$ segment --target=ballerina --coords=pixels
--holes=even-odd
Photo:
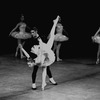
[[[48,66],[49,66],[54,63],[55,59],[55,55],[51,48],[52,48],[54,40],[55,34],[54,36],[56,26],[58,22],[60,17],[58,15],[57,17],[54,21],[54,24],[52,28],[50,33],[50,37],[47,43],[44,43],[41,38],[40,38],[38,34],[37,33],[37,38],[39,42],[39,45],[35,45],[31,48],[31,52],[36,54],[37,56],[34,60],[30,59],[30,55],[26,52],[22,46],[20,44],[20,47],[27,57],[28,59],[28,63],[26,63],[30,66],[28,67],[32,67],[36,65],[40,67],[42,67],[43,70],[42,75],[42,90],[44,90],[44,88],[47,84],[46,85],[46,80],[47,70]],[[50,81],[56,85],[56,83],[53,79],[52,77]]]
[[[98,43],[98,47],[97,56],[96,64],[99,64],[99,60],[100,52],[100,34],[98,34],[100,31],[100,27],[95,34],[96,35],[92,36],[92,38],[93,42]]]
[[[18,50],[20,50],[21,59],[25,57],[22,51],[19,46],[21,43],[23,47],[25,43],[24,41],[23,44],[21,40],[24,39],[31,38],[31,34],[26,32],[25,30],[26,28],[26,23],[23,22],[24,18],[24,16],[21,16],[21,22],[17,24],[15,28],[11,31],[9,35],[10,35],[15,38],[17,39],[17,43],[18,45],[16,49],[15,57],[17,57],[18,53]],[[19,26],[19,32],[15,31]]]
[[[62,24],[61,23],[57,23],[56,32],[54,42],[53,51],[55,52],[56,51],[57,62],[58,61],[62,61],[63,60],[59,58],[61,57],[58,56],[60,56],[59,51],[60,53],[61,43],[68,40],[68,36],[67,38],[66,36],[62,34],[64,30]],[[61,20],[61,19],[60,18],[60,20]],[[48,37],[49,39],[49,36]]]

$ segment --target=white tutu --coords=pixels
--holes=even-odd
[[[93,37],[93,39],[95,42],[100,44],[100,36],[97,36]]]
[[[32,37],[33,36],[29,33],[25,32],[14,32],[10,35],[13,37],[17,39],[27,39]]]
[[[33,59],[35,60],[35,64],[39,65],[40,67],[44,66],[42,67],[47,66],[48,66],[52,64],[55,60],[55,55],[53,51],[46,45],[42,46],[44,47],[40,47],[42,48],[41,50],[39,46],[36,46],[32,47],[31,52],[37,54],[37,58]]]
[[[48,52],[43,52],[42,54],[38,55],[38,56],[35,60],[35,64],[41,65],[40,66],[40,67],[44,66],[43,67],[51,65],[55,60],[55,56],[53,52],[54,51],[49,50]]]
[[[55,39],[53,40],[57,41],[61,41],[61,42],[69,40],[67,39],[69,38],[64,35],[60,34],[56,34],[55,37]]]

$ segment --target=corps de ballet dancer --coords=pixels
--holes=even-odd
[[[19,34],[22,35],[20,34],[24,35],[27,34],[29,37],[30,33],[26,32],[26,27],[30,28],[25,24],[27,23],[23,22],[24,18],[23,14],[21,17],[21,22],[18,23],[15,28],[11,31],[9,35],[12,35],[10,36],[14,37]],[[19,46],[21,44],[23,47],[25,43],[25,40],[23,43],[22,40],[19,36],[19,38],[17,38],[17,46],[15,54],[15,57],[19,56],[18,55],[18,51],[20,51],[20,53],[21,59],[25,57],[22,51]],[[15,31],[15,30],[19,28],[19,31]],[[30,37],[31,37],[31,36],[30,35]]]
[[[58,15],[57,17],[54,21],[54,23],[52,28],[50,32],[50,37],[47,43],[44,43],[41,38],[40,38],[38,34],[34,33],[38,36],[36,36],[38,41],[39,41],[39,45],[35,45],[31,48],[31,52],[37,55],[38,56],[34,59],[33,60],[30,56],[20,44],[20,47],[26,56],[28,60],[27,64],[28,64],[29,67],[34,67],[34,69],[32,75],[32,83],[33,81],[32,85],[32,88],[35,89],[36,89],[36,82],[35,84],[36,75],[38,68],[38,67],[42,67],[42,89],[43,91],[46,85],[47,85],[46,80],[46,75],[50,76],[49,77],[49,81],[54,85],[58,85],[57,84],[54,80],[51,73],[49,66],[54,63],[55,59],[55,55],[52,49],[51,49],[53,45],[55,36],[54,33],[55,33],[55,29],[59,20],[60,17]]]
[[[54,43],[53,50],[56,54],[57,61],[62,61],[62,59],[60,59],[60,52],[59,54],[62,42],[67,41],[69,38],[67,36],[63,35],[63,30],[64,32],[63,26],[60,22],[58,24],[57,22],[56,32],[54,40]],[[61,19],[60,18],[60,20],[61,20]],[[48,35],[48,37],[49,37],[49,36]]]
[[[99,60],[100,56],[100,34],[98,34],[100,31],[100,27],[95,34],[96,35],[92,36],[92,38],[93,42],[98,43],[98,47],[97,56],[96,64],[99,64],[100,62]]]

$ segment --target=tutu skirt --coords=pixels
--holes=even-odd
[[[64,35],[60,34],[56,34],[55,37],[55,41],[60,41],[61,42],[69,40],[67,39],[69,38]]]
[[[35,63],[41,67],[44,67],[49,66],[54,63],[55,59],[55,55],[53,51],[51,50],[47,51],[49,52],[44,52],[35,59]]]
[[[93,41],[100,44],[100,36],[95,36],[97,37],[93,37]]]
[[[40,67],[45,67],[49,66],[54,63],[55,59],[55,55],[53,51],[51,50],[46,51],[48,52],[42,52],[33,60],[35,61],[30,60],[32,61],[28,61],[28,63],[27,63],[29,67],[33,67],[34,65],[38,65]]]

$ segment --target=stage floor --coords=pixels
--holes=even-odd
[[[100,64],[96,65],[95,64],[95,60],[89,59],[81,59],[83,58],[75,59],[67,59],[60,62],[56,62],[52,65],[51,66],[51,70],[54,78],[58,84],[58,85],[55,86],[49,83],[48,76],[47,79],[47,86],[46,86],[44,91],[41,90],[41,78],[42,70],[40,67],[37,74],[36,85],[37,83],[37,90],[32,90],[31,87],[32,83],[31,82],[31,78],[32,68],[29,68],[26,63],[26,60],[22,60],[9,55],[6,56],[1,56],[0,59],[0,100],[100,100]]]

